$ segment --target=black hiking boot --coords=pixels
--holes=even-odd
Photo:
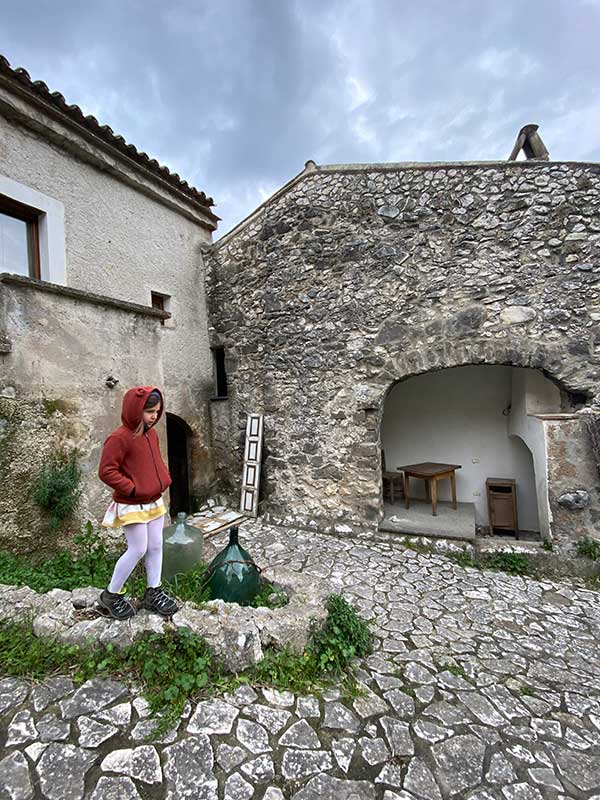
[[[117,620],[125,620],[132,617],[136,614],[136,610],[130,601],[126,599],[124,590],[122,593],[115,593],[111,592],[107,589],[102,591],[98,603],[98,609],[101,614]]]
[[[176,613],[179,609],[177,603],[163,591],[162,587],[148,587],[142,600],[142,607],[152,612],[160,614],[162,616],[169,617]]]

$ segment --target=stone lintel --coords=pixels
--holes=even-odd
[[[577,419],[581,416],[577,414],[567,413],[549,413],[547,414],[537,414],[527,415],[541,420],[552,421],[557,421],[572,420]]]

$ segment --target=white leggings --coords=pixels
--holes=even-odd
[[[148,587],[156,587],[160,585],[162,565],[162,532],[165,517],[161,516],[147,523],[132,523],[124,527],[124,533],[129,547],[118,560],[115,566],[112,578],[108,587],[109,591],[115,593],[121,591],[126,581],[140,560],[144,555]]]

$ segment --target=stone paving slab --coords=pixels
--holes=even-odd
[[[441,555],[416,553],[383,534],[349,534],[343,538],[277,528],[256,522],[243,525],[241,539],[259,565],[281,566],[325,582],[351,600],[372,625],[376,638],[375,653],[356,665],[364,696],[349,701],[335,688],[318,697],[243,686],[232,695],[192,703],[174,730],[154,740],[146,702],[131,688],[114,681],[93,679],[77,689],[67,677],[54,677],[34,686],[21,679],[0,678],[0,798],[64,800],[225,800],[318,800],[464,800],[600,800],[600,595],[563,582],[540,581],[459,567]]]

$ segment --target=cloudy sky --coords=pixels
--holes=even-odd
[[[536,122],[553,159],[600,160],[600,0],[166,0],[34,0],[24,4],[3,2],[0,18],[0,50],[14,66],[21,66],[123,136],[216,199],[220,236],[313,159],[318,163],[506,159],[522,124]]]

